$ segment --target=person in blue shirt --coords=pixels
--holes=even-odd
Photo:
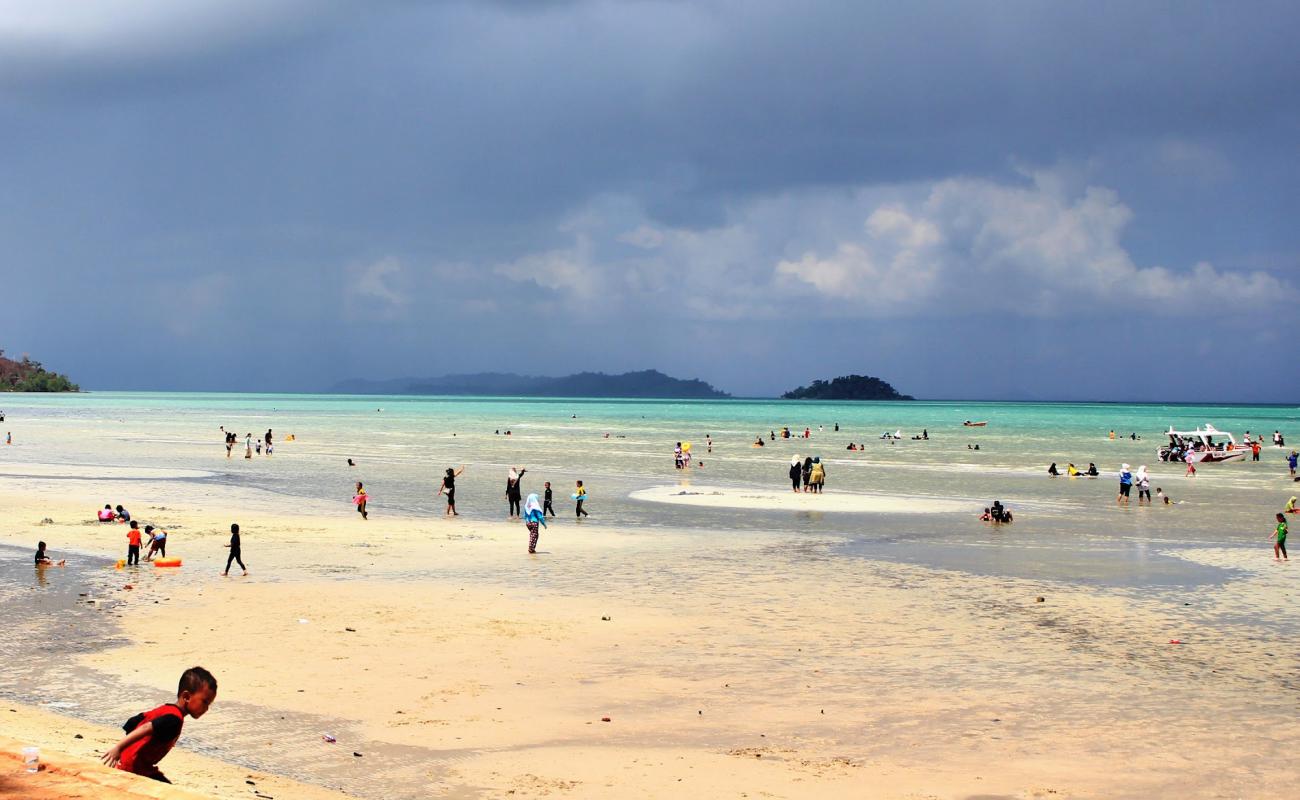
[[[1126,463],[1122,465],[1120,476],[1119,492],[1117,496],[1117,503],[1124,504],[1128,504],[1133,478],[1129,464]]]

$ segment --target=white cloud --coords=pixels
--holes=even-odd
[[[366,312],[375,312],[390,318],[402,314],[410,299],[403,293],[393,287],[393,283],[400,282],[403,276],[403,266],[397,259],[390,257],[365,265],[352,268],[353,279],[348,283],[346,300],[349,310],[356,312],[363,306]]]
[[[187,59],[267,36],[292,35],[332,17],[343,5],[335,0],[168,0],[96,0],[92,2],[0,0],[0,63],[21,74],[49,69],[57,70],[156,59]]]
[[[934,314],[996,314],[1005,316],[1083,318],[1104,313],[1176,314],[1188,308],[1225,303],[1257,303],[1297,297],[1296,287],[1264,271],[1230,271],[1203,262],[1186,269],[1137,265],[1121,240],[1135,216],[1112,189],[1081,186],[1075,177],[1042,170],[1014,183],[959,177],[922,185],[861,189],[853,193],[814,191],[763,198],[733,209],[725,225],[703,231],[655,225],[649,219],[629,220],[626,199],[611,199],[609,208],[586,208],[566,221],[560,230],[574,237],[572,246],[531,254],[495,268],[496,274],[555,290],[600,295],[602,312],[624,308],[701,319],[761,319],[788,316],[795,301],[800,312],[837,316],[901,317]],[[644,252],[631,254],[618,245],[635,244]]]
[[[662,246],[665,238],[663,232],[652,226],[643,224],[634,229],[617,237],[619,241],[644,249],[651,250],[656,249]]]

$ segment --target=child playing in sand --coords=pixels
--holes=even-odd
[[[116,519],[111,505],[107,504],[97,514],[98,521],[102,523],[111,523]]]
[[[145,534],[149,536],[148,544],[149,550],[145,557],[145,561],[151,561],[154,557],[155,553],[166,558],[165,550],[166,546],[167,532],[160,528],[156,528],[151,525],[145,525]]]
[[[56,564],[46,555],[46,543],[43,541],[39,541],[34,563],[36,567],[50,566]],[[60,560],[56,565],[61,567],[65,565],[65,560]]]
[[[576,517],[581,518],[589,515],[582,506],[587,498],[587,492],[581,479],[576,482],[576,490],[573,496],[576,502]]]
[[[230,550],[225,570],[221,576],[227,576],[232,561],[238,563],[242,570],[244,575],[248,574],[247,569],[241,557],[241,550],[240,529],[238,523],[230,525],[231,535],[230,542],[226,545]]]
[[[166,783],[171,783],[157,766],[179,739],[186,715],[197,719],[204,715],[216,698],[217,680],[205,668],[195,666],[185,671],[179,681],[176,703],[165,704],[132,717],[123,727],[127,734],[120,742],[105,753],[101,760],[109,766]]]
[[[138,565],[139,561],[141,542],[141,534],[137,522],[131,521],[127,536],[129,545],[128,548],[127,565]]]
[[[1289,560],[1285,544],[1288,531],[1288,525],[1284,513],[1276,513],[1277,524],[1274,532],[1276,537],[1274,546],[1275,560],[1279,560],[1279,552],[1280,554],[1280,560]]]

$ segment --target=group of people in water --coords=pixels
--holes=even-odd
[[[822,463],[820,457],[809,456],[801,460],[799,455],[795,454],[792,458],[788,472],[794,492],[814,493],[821,494],[824,487],[826,475],[825,467]]]
[[[255,440],[250,432],[245,435],[245,459],[251,459],[256,451],[258,455],[264,454],[268,456],[272,455],[274,450],[273,431],[269,428],[261,438]],[[227,431],[223,426],[219,426],[223,434],[228,459],[231,457],[232,451],[238,440],[237,434],[232,431]]]
[[[1086,471],[1081,471],[1070,461],[1064,474],[1069,477],[1099,477],[1099,472],[1095,464],[1090,461]],[[1048,469],[1048,476],[1057,477],[1063,474],[1058,470],[1056,462],[1052,462]]]

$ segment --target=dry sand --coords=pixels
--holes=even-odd
[[[333,775],[364,745],[366,757],[402,766],[372,777],[371,796],[737,797],[860,798],[1290,797],[1300,776],[1289,756],[1296,648],[1256,638],[1210,613],[1217,602],[1243,608],[1278,587],[1271,572],[1252,573],[1216,596],[1188,596],[1188,606],[1131,592],[1095,590],[827,557],[828,542],[648,531],[632,535],[569,522],[543,531],[539,556],[526,556],[523,526],[328,514],[307,504],[290,514],[270,512],[271,500],[235,493],[203,494],[167,496],[165,509],[133,508],[137,516],[166,520],[173,532],[169,552],[187,560],[178,573],[147,569],[122,574],[134,587],[115,593],[129,645],[83,655],[79,666],[138,693],[141,708],[166,700],[181,668],[200,662],[218,674],[221,690],[211,713],[186,728],[224,739],[225,757],[248,764],[271,752]],[[26,547],[39,535],[58,556],[70,549],[116,557],[125,549],[122,528],[88,523],[102,489],[68,481],[55,494],[21,489],[0,496],[18,526],[3,539]],[[84,761],[114,738],[104,727],[72,747],[66,733],[79,723],[18,708],[26,727],[3,729],[14,741],[58,748]],[[250,770],[176,751],[164,765],[182,789],[231,798]],[[229,511],[240,507],[249,577],[219,578]],[[238,707],[265,709],[286,720],[265,731],[240,730]],[[331,720],[337,744],[322,741],[321,718]],[[286,785],[276,797],[312,797],[308,790]]]

